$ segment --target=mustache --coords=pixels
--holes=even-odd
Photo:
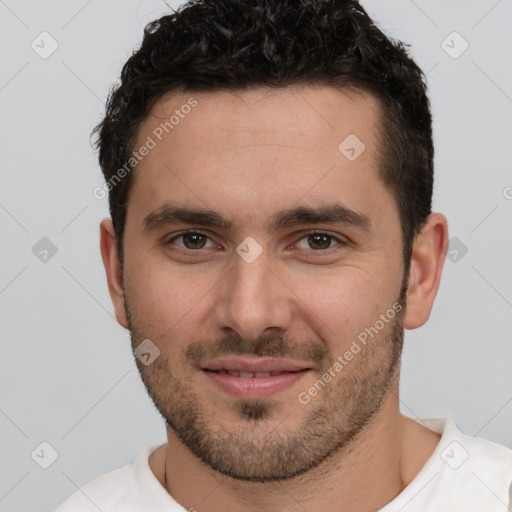
[[[235,333],[224,337],[213,343],[203,342],[192,342],[185,351],[184,356],[186,362],[194,366],[199,366],[201,361],[219,356],[232,355],[232,354],[260,357],[294,359],[313,362],[317,366],[323,366],[327,362],[328,352],[322,344],[311,341],[304,343],[299,343],[287,337],[271,334],[263,335],[254,341],[246,340]]]

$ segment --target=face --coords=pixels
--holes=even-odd
[[[307,471],[346,447],[378,412],[398,366],[402,345],[404,272],[399,214],[391,193],[378,177],[378,127],[380,112],[376,99],[363,93],[346,95],[329,87],[306,87],[299,89],[260,89],[238,93],[169,94],[158,102],[138,132],[137,149],[152,139],[156,143],[136,168],[128,204],[124,243],[124,306],[134,348],[148,338],[161,353],[149,366],[136,361],[148,391],[173,434],[210,468],[237,479],[267,481],[291,478]],[[174,114],[180,119],[165,133],[160,126]]]

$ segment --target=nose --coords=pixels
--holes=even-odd
[[[250,264],[237,254],[234,258],[234,263],[231,269],[219,284],[214,312],[215,326],[230,335],[234,330],[243,338],[249,340],[256,340],[266,329],[276,329],[284,332],[288,330],[291,322],[293,307],[293,293],[284,283],[285,276],[280,276],[277,264],[272,267],[266,249],[260,256]]]

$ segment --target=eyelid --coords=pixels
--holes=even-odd
[[[164,240],[163,245],[167,245],[172,243],[172,241],[181,237],[187,234],[197,234],[202,235],[207,238],[211,241],[213,242],[212,238],[207,232],[203,231],[200,229],[187,229],[189,230],[184,230],[178,233],[174,234],[169,238],[168,237],[164,238]],[[190,252],[194,250],[188,249],[184,249],[184,250]],[[201,249],[197,250],[193,252],[199,252]]]
[[[304,238],[311,235],[325,235],[331,238],[338,243],[334,246],[325,249],[321,249],[317,250],[311,249],[308,251],[319,254],[324,254],[329,253],[334,250],[339,246],[346,246],[350,241],[349,239],[342,235],[319,229],[312,229],[300,232],[295,234],[295,237],[300,236],[294,243],[294,245],[301,241]],[[204,236],[208,239],[213,242],[212,237],[206,232],[200,229],[188,229],[172,235],[172,237],[164,241],[164,245],[171,244],[173,240],[181,237],[187,234],[199,234]],[[178,252],[187,253],[199,253],[206,249],[197,249],[197,250],[178,247]]]
[[[338,242],[335,246],[322,250],[316,250],[311,249],[310,252],[317,253],[328,253],[332,250],[335,250],[337,246],[344,246],[349,243],[349,239],[342,235],[319,229],[312,229],[305,232],[301,232],[301,237],[294,243],[297,243],[304,238],[311,235],[325,235],[329,237]]]

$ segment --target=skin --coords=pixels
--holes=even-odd
[[[249,91],[166,95],[158,101],[139,130],[136,148],[143,144],[157,126],[193,96],[199,103],[137,166],[128,205],[124,242],[124,271],[122,275],[110,218],[100,223],[101,250],[117,321],[131,332],[133,347],[149,337],[161,353],[148,367],[136,361],[150,395],[167,422],[167,443],[152,454],[149,463],[156,478],[181,505],[203,512],[234,509],[280,511],[374,511],[391,501],[412,481],[437,446],[440,436],[400,413],[398,395],[402,328],[415,329],[427,321],[438,289],[448,237],[446,217],[432,213],[414,243],[405,308],[307,404],[299,402],[297,394],[308,390],[359,335],[398,301],[404,277],[400,221],[395,200],[377,174],[379,103],[368,93],[343,93],[329,87],[306,87],[275,90],[263,88]],[[240,401],[216,387],[198,366],[197,353],[210,357],[236,352],[245,355],[273,355],[307,364],[312,370],[290,387],[260,401]],[[268,232],[265,222],[278,211],[300,205],[317,206],[337,202],[369,218],[368,230],[349,224],[302,224]],[[234,224],[232,230],[188,224],[165,225],[145,232],[143,219],[168,201],[215,211]],[[365,151],[354,161],[349,161],[337,147],[351,132],[365,143]],[[262,248],[261,256],[249,264],[235,250],[250,235]],[[189,240],[177,237],[188,228],[208,237]],[[310,240],[307,230],[327,232],[334,238]]]

